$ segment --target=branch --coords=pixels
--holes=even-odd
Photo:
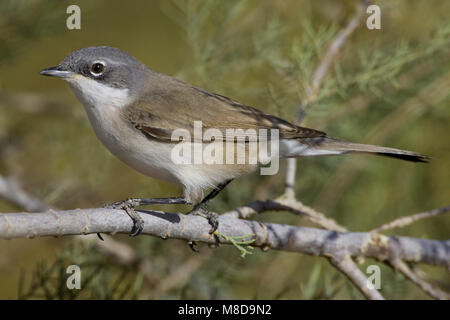
[[[329,259],[331,264],[348,277],[361,291],[367,299],[374,300],[384,300],[383,296],[379,293],[377,289],[373,288],[369,288],[367,284],[367,278],[362,272],[356,265],[353,261],[350,256],[346,255],[346,256],[339,258],[338,256],[334,256]]]
[[[404,217],[399,218],[392,221],[372,230],[374,232],[378,232],[385,231],[391,229],[400,227],[404,227],[410,224],[419,220],[440,215],[446,213],[450,211],[450,206],[446,206],[446,207],[436,209]]]
[[[303,101],[299,113],[301,115],[304,108],[317,99],[320,87],[332,64],[338,55],[340,50],[350,36],[356,29],[358,26],[365,9],[370,1],[366,0],[360,2],[356,10],[356,12],[353,18],[349,20],[345,27],[341,29],[331,42],[324,56],[315,70],[313,74],[311,83],[306,90],[306,97]]]
[[[306,218],[323,228],[342,232],[348,231],[345,227],[339,225],[332,219],[317,211],[310,207],[306,206],[302,203],[294,198],[281,196],[274,200],[255,201],[247,205],[233,210],[224,214],[235,218],[247,219],[256,214],[267,211],[287,211]]]
[[[0,176],[0,197],[4,198],[13,204],[26,210],[27,211],[45,211],[49,209],[49,206],[42,202],[38,199],[28,194],[18,183],[15,178],[7,178]]]
[[[406,263],[400,259],[392,259],[389,263],[394,269],[396,271],[401,273],[425,292],[435,299],[444,300],[450,299],[450,295],[434,287],[410,269]],[[450,211],[450,206],[440,208],[404,217],[399,218],[392,221],[372,230],[373,233],[376,233],[399,227],[404,227],[416,221],[427,218],[440,215]]]
[[[433,298],[441,300],[446,300],[450,299],[450,295],[434,287],[430,284],[422,279],[415,273],[401,260],[396,259],[390,262],[390,263],[395,270],[403,274],[407,278],[421,288],[425,292],[429,294]]]
[[[296,172],[297,163],[297,159],[295,158],[288,158],[286,161],[286,166],[285,187],[285,196],[289,198],[293,198],[295,197],[295,193],[294,189]]]
[[[264,223],[233,218],[227,215],[219,216],[219,232],[230,237],[242,236],[253,234],[255,241],[251,244],[256,247],[295,252],[299,252],[311,255],[330,257],[337,256],[366,257],[384,261],[399,259],[409,262],[419,262],[450,268],[450,241],[445,241],[418,239],[407,237],[386,236],[367,232],[360,233],[356,232],[339,233],[335,231],[270,223]],[[76,235],[96,233],[108,233],[112,234],[121,233],[130,234],[132,227],[132,220],[121,210],[96,208],[59,211],[51,210],[40,213],[17,213],[1,214],[0,221],[0,238],[6,239],[28,237]],[[172,238],[214,244],[218,243],[230,244],[229,240],[210,235],[208,231],[210,227],[207,221],[202,217],[157,211],[141,211],[145,225],[142,233],[167,239]]]

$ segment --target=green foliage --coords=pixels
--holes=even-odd
[[[27,279],[26,275],[22,271],[19,286],[18,299],[24,299],[117,299],[138,299],[143,280],[142,274],[135,275],[131,266],[121,267],[111,263],[97,253],[99,252],[91,246],[82,244],[70,244],[57,256],[54,262],[50,264],[44,260],[38,263],[31,275],[31,279]],[[67,267],[71,265],[77,265],[81,271],[81,289],[68,289],[67,284],[67,279],[70,275],[67,271]]]
[[[241,253],[241,258],[245,258],[247,254],[248,255],[252,254],[252,250],[255,249],[250,245],[256,240],[251,238],[255,237],[254,236],[254,234],[245,235],[241,236],[228,236],[217,231],[215,231],[214,234],[223,238],[227,241],[231,242],[231,244],[237,248]]]

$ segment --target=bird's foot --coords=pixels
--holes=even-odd
[[[218,214],[215,213],[208,210],[206,204],[202,203],[201,203],[197,205],[189,212],[186,214],[191,214],[200,216],[208,220],[208,222],[211,226],[211,229],[209,230],[209,234],[213,234],[217,229],[219,224],[218,219]]]
[[[169,205],[178,204],[188,204],[187,200],[183,198],[151,198],[150,199],[144,198],[129,198],[125,200],[116,202],[110,204],[103,207],[113,209],[125,210],[130,217],[133,221],[133,227],[130,236],[136,236],[140,234],[143,230],[144,222],[140,215],[136,212],[135,207],[139,206],[143,206],[157,204],[165,204]]]
[[[115,202],[111,204],[104,206],[104,208],[113,209],[124,210],[129,216],[133,221],[133,227],[131,231],[130,236],[134,237],[138,235],[143,231],[144,221],[134,208],[142,204],[138,201],[141,199],[128,198],[128,199],[121,201]]]

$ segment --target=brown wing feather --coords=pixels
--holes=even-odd
[[[194,134],[194,121],[202,121],[203,132],[210,128],[214,128],[221,131],[226,140],[230,138],[226,135],[226,129],[254,129],[257,133],[259,129],[279,129],[280,138],[294,139],[299,138],[309,138],[327,136],[323,132],[294,125],[278,117],[264,113],[259,110],[240,103],[224,96],[208,92],[202,89],[194,87],[174,78],[160,74],[155,74],[151,80],[152,84],[145,90],[143,95],[130,107],[126,108],[123,112],[124,117],[130,121],[132,125],[150,137],[162,140],[170,141],[173,130],[178,129],[184,129],[189,131],[192,138]]]

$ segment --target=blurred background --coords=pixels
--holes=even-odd
[[[84,47],[102,45],[118,47],[136,57],[153,70],[177,77],[197,86],[232,98],[294,122],[313,72],[331,40],[354,14],[358,1],[307,0],[191,1],[44,1],[2,0],[0,4],[0,177],[14,177],[25,190],[50,206],[63,209],[96,207],[129,197],[180,196],[182,189],[138,174],[111,155],[95,136],[83,108],[64,82],[37,75],[41,69],[58,64],[70,52]],[[333,157],[317,157],[298,160],[295,190],[298,200],[324,213],[352,231],[366,231],[399,217],[448,205],[450,197],[449,89],[450,83],[450,1],[397,0],[373,2],[381,7],[381,30],[368,30],[363,20],[343,48],[324,81],[317,98],[307,109],[301,124],[350,141],[383,145],[416,151],[434,157],[429,164],[416,164],[385,158],[360,155]],[[184,241],[116,235],[115,239],[132,247],[140,261],[145,261],[146,275],[135,265],[123,265],[99,252],[91,242],[80,241],[75,237],[0,240],[0,298],[50,299],[54,298],[141,299],[157,298],[220,299],[363,299],[362,295],[324,259],[293,253],[255,250],[243,260],[234,246],[211,248],[200,244],[200,253],[194,254]],[[279,196],[283,192],[285,163],[277,176],[261,176],[257,173],[233,182],[211,205],[211,209],[223,212],[255,200]],[[360,266],[364,271],[369,264],[378,264],[382,270],[381,293],[388,299],[429,298],[402,276],[374,261],[366,261]],[[441,240],[449,238],[449,216],[439,216],[390,233]],[[82,290],[71,292],[65,288],[65,268],[71,264],[80,264],[83,274]],[[256,216],[258,220],[297,225],[311,225],[306,221],[284,212],[269,212]],[[75,3],[81,7],[81,30],[67,30],[66,7]],[[448,271],[428,266],[418,266],[433,278],[433,282],[448,289],[450,282]],[[24,211],[0,198],[0,212]],[[189,208],[178,206],[176,210],[186,212]],[[174,207],[158,207],[172,211]]]

